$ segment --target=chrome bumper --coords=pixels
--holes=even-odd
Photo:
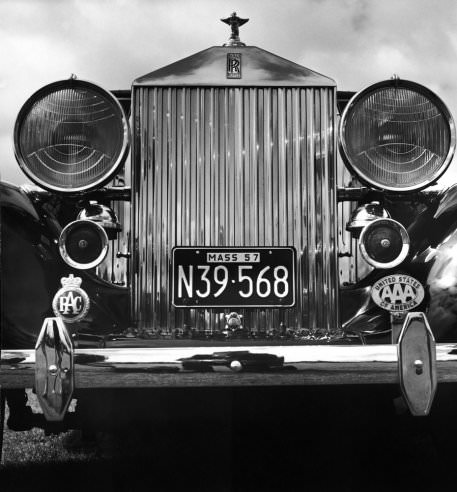
[[[457,382],[457,344],[435,344],[424,313],[409,313],[406,319],[397,345],[364,345],[236,346],[218,346],[167,348],[74,349],[64,323],[59,318],[46,318],[35,350],[2,350],[0,364],[0,388],[34,388],[45,414],[49,420],[62,420],[75,388],[95,388],[239,386],[316,385],[364,384],[399,384],[411,412],[416,415],[425,415],[429,412],[438,382]]]
[[[342,346],[312,345],[308,346],[215,347],[103,349],[75,349],[74,354],[74,370],[75,388],[101,388],[189,386],[306,385],[369,384],[400,384],[397,345]],[[35,350],[2,350],[0,366],[0,384],[2,388],[32,388],[35,383]],[[436,344],[437,382],[457,382],[457,344]],[[240,351],[252,354],[267,354],[284,359],[283,365],[267,367],[264,363],[254,363],[239,372],[237,363],[230,365],[241,357]],[[195,359],[189,364],[189,359],[196,356],[222,354],[234,354],[223,360],[214,359],[212,366],[209,358]]]

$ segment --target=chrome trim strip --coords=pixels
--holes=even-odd
[[[75,388],[116,387],[238,386],[265,385],[307,385],[399,383],[397,345],[349,346],[335,346],[313,345],[309,346],[214,347],[110,349],[75,349]],[[2,350],[0,365],[0,387],[5,388],[34,387],[35,352],[31,350]],[[436,344],[437,382],[457,382],[457,344]],[[243,360],[246,370],[238,373],[239,365],[230,362]],[[268,360],[274,362],[268,367]]]

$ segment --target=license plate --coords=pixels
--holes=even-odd
[[[175,247],[172,252],[172,304],[176,307],[289,307],[295,305],[295,249],[290,247],[216,248]]]

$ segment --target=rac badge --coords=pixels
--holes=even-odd
[[[420,282],[414,278],[410,276],[402,274],[394,274],[379,279],[372,287],[371,296],[373,300],[377,305],[386,310],[392,312],[406,312],[417,307],[424,300],[424,289]]]
[[[80,287],[82,281],[80,277],[75,277],[72,273],[67,277],[63,277],[61,280],[62,288],[55,294],[52,305],[55,315],[61,318],[64,322],[71,323],[79,321],[85,317],[89,309],[90,305],[89,295],[82,289]]]

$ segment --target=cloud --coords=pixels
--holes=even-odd
[[[0,95],[2,102],[2,118],[0,122],[0,156],[3,162],[15,165],[10,146],[3,146],[6,134],[10,138],[16,115],[23,102],[42,85],[68,76],[72,73],[112,89],[129,87],[134,79],[155,69],[213,45],[221,45],[229,36],[228,28],[218,20],[236,10],[241,17],[250,17],[250,22],[241,28],[241,38],[249,44],[259,46],[335,79],[342,90],[357,90],[397,73],[403,78],[423,83],[439,94],[457,117],[457,11],[454,0],[431,2],[427,0],[386,0],[382,1],[354,0],[289,0],[285,3],[274,0],[233,1],[229,6],[225,0],[66,0],[3,0],[0,21],[3,72],[0,81]]]

